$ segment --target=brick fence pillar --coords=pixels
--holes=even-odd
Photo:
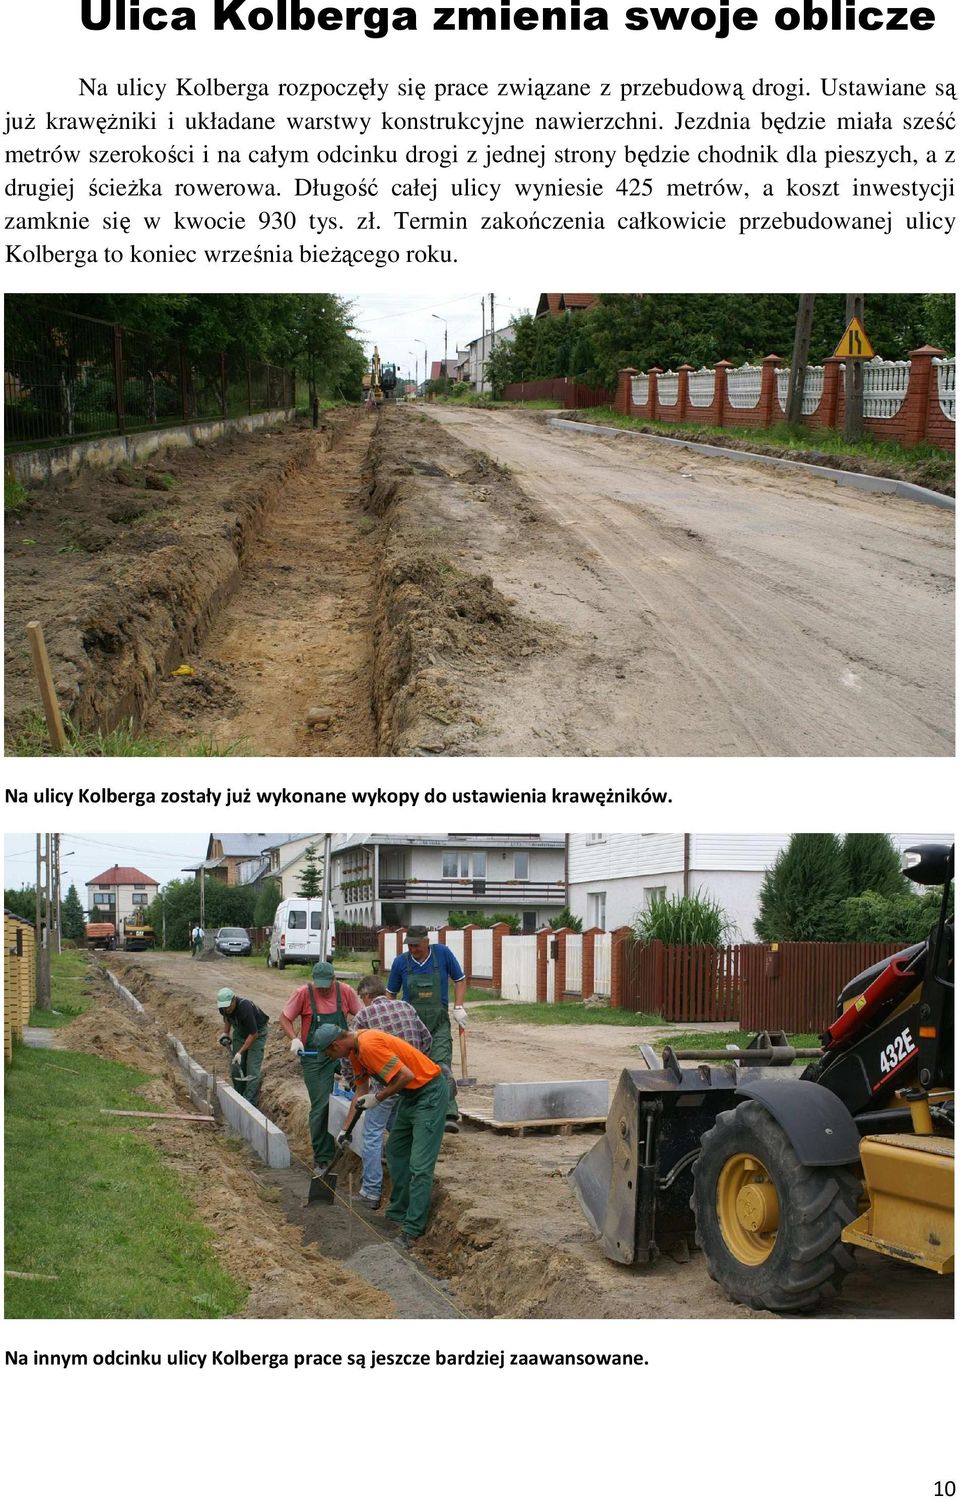
[[[447,940],[447,934],[452,929],[445,925],[438,928],[438,933],[437,940],[440,945],[445,945]]]
[[[554,974],[554,999],[557,1004],[562,1001],[566,988],[566,940],[570,928],[561,928],[553,930],[553,936],[557,944],[557,955]]]
[[[493,947],[492,954],[492,988],[499,996],[502,986],[502,943],[504,938],[511,935],[511,926],[505,922],[494,923],[492,930]]]
[[[925,440],[927,428],[931,382],[935,382],[933,363],[934,358],[943,357],[944,351],[934,346],[926,345],[910,352],[910,369],[907,393],[896,419],[897,435],[900,441],[909,446],[917,445]]]
[[[824,361],[824,382],[820,401],[814,413],[809,417],[801,417],[802,420],[819,427],[833,429],[838,425],[841,387],[840,376],[841,360],[832,356]]]
[[[627,367],[619,371],[617,389],[614,401],[614,409],[618,414],[629,415],[632,410],[632,378],[639,372],[633,367]]]
[[[585,1000],[594,993],[595,973],[596,939],[602,934],[602,928],[592,927],[585,930],[582,935],[581,982],[581,997]]]
[[[472,981],[472,965],[473,961],[472,948],[472,938],[473,932],[476,928],[472,923],[463,928],[464,938],[464,945],[463,970],[468,983]]]
[[[761,389],[758,414],[760,427],[768,428],[781,419],[777,392],[777,372],[783,361],[779,355],[769,355],[762,361],[762,370]]]
[[[708,424],[723,426],[728,424],[726,419],[727,409],[727,370],[733,367],[731,361],[724,359],[716,362],[714,367],[715,373],[714,395],[712,404],[708,412]]]
[[[625,1008],[625,967],[626,945],[633,935],[631,927],[624,926],[611,931],[611,1007],[619,1009]]]
[[[663,371],[661,367],[655,366],[647,372],[648,382],[647,403],[649,420],[654,421],[658,419],[659,398],[658,383],[658,377]]]
[[[678,373],[678,389],[676,409],[678,422],[686,421],[689,404],[689,375],[694,367],[686,362],[679,366]]]
[[[537,933],[536,968],[536,998],[538,1003],[545,1003],[547,999],[547,970],[549,951],[549,943],[555,933],[548,929]]]

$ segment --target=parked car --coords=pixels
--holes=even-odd
[[[281,901],[277,908],[270,937],[266,965],[282,970],[288,962],[315,963],[322,958],[332,958],[335,945],[335,924],[333,903],[328,901],[326,953],[321,953],[323,917],[323,902],[321,898],[292,897]]]
[[[252,954],[252,945],[249,935],[245,929],[234,927],[226,927],[218,929],[215,939],[215,950],[227,956],[248,956]]]

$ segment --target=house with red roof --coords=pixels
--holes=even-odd
[[[585,311],[597,302],[599,294],[575,293],[541,293],[535,314],[535,318],[561,316],[574,312]]]
[[[87,883],[87,906],[90,921],[110,921],[119,927],[127,916],[140,915],[159,892],[159,882],[135,867],[115,864]]]

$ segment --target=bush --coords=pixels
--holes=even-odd
[[[549,927],[554,930],[567,929],[577,932],[582,932],[583,924],[581,919],[573,914],[568,905],[562,911],[549,920]]]
[[[720,946],[727,942],[733,934],[734,926],[720,904],[704,893],[701,887],[693,895],[683,896],[675,894],[657,901],[649,908],[637,913],[632,923],[634,932],[638,939],[645,942],[659,940],[667,944]]]

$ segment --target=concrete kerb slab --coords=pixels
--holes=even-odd
[[[334,1094],[330,1097],[328,1109],[328,1128],[331,1135],[335,1137],[344,1126],[350,1103],[349,1099],[341,1095]],[[358,1157],[362,1155],[362,1146],[365,1118],[362,1113],[348,1143],[350,1148]]]
[[[264,1163],[272,1167],[285,1168],[291,1166],[291,1154],[285,1133],[225,1082],[218,1081],[190,1056],[177,1037],[167,1032],[166,1041],[174,1062],[184,1079],[191,1099],[198,1106],[219,1114],[228,1131],[242,1136]],[[110,970],[105,969],[106,977],[119,997],[138,1014],[146,1014],[144,1007]]]
[[[243,1137],[261,1159],[270,1167],[286,1168],[291,1165],[291,1154],[285,1133],[224,1081],[218,1081],[216,1085],[216,1096],[220,1112],[227,1129]]]
[[[839,485],[871,492],[885,493],[954,511],[957,503],[953,497],[901,480],[863,474],[746,451],[722,447],[661,435],[556,418],[547,418],[548,427],[566,431],[585,432],[595,435],[641,439],[737,462],[749,462],[801,472],[813,473],[831,479]]]
[[[493,1118],[499,1122],[521,1122],[530,1120],[594,1118],[606,1116],[609,1106],[609,1086],[606,1080],[557,1081],[522,1083],[498,1083],[494,1085]]]

